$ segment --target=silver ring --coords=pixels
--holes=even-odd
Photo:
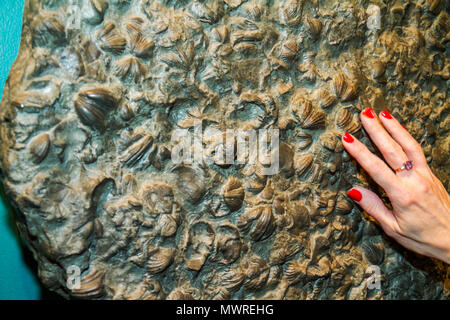
[[[413,167],[413,162],[410,160],[407,161],[399,168],[395,170],[396,173],[406,170],[411,170]]]

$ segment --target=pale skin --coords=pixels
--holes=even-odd
[[[356,186],[348,193],[361,207],[365,211],[378,221],[385,232],[403,246],[417,253],[450,263],[450,197],[443,185],[436,177],[429,167],[420,145],[396,119],[387,112],[382,112],[378,116],[370,109],[365,109],[361,114],[361,122],[373,142],[383,154],[384,161],[370,151],[366,146],[351,135],[344,136],[342,140],[346,151],[355,158],[362,167],[386,192],[392,205],[392,210],[388,209],[376,193],[362,187]],[[401,167],[408,160],[413,161],[413,169],[395,173],[395,170]]]

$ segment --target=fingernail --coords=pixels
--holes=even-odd
[[[406,127],[402,124],[401,126],[406,130]]]
[[[363,115],[364,115],[369,118],[373,119],[375,118],[375,114],[373,110],[371,109],[373,108],[368,108],[363,111]]]
[[[392,119],[392,115],[386,110],[383,110],[381,113],[382,116],[387,119]]]
[[[362,198],[362,194],[357,190],[356,189],[352,189],[347,192],[348,196],[352,198],[354,200],[359,202]]]
[[[343,137],[343,140],[348,143],[352,143],[354,142],[354,138],[347,132],[346,132]]]

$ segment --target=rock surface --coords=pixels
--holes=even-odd
[[[131,299],[438,299],[448,298],[447,267],[439,262],[417,256],[394,243],[347,198],[344,191],[356,184],[377,188],[344,150],[339,137],[348,130],[374,149],[360,125],[358,114],[363,107],[371,107],[378,112],[385,108],[395,115],[422,145],[430,165],[447,189],[450,185],[449,110],[449,3],[437,0],[355,1],[128,0],[28,0],[25,7],[21,49],[7,82],[0,107],[0,162],[2,181],[15,210],[19,232],[39,263],[39,278],[51,289],[68,298]],[[273,175],[263,175],[264,164],[207,162],[177,165],[170,156],[178,141],[172,138],[177,128],[190,129],[185,136],[198,138],[198,123],[201,129],[280,129],[280,171]],[[216,135],[200,142],[201,146],[225,148]],[[369,281],[379,272],[380,288],[374,288]]]

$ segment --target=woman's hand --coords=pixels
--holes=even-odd
[[[385,162],[368,150],[366,146],[348,133],[342,137],[344,147],[386,192],[391,202],[393,210],[389,210],[375,193],[362,187],[356,187],[348,191],[348,195],[360,205],[364,210],[378,221],[385,232],[405,247],[420,254],[439,259],[450,264],[450,197],[441,182],[437,179],[428,166],[420,145],[394,117],[386,110],[380,113],[379,119],[372,109],[368,108],[361,113],[361,121],[366,131],[385,158]],[[407,160],[412,161],[413,169],[394,172],[403,166]]]

